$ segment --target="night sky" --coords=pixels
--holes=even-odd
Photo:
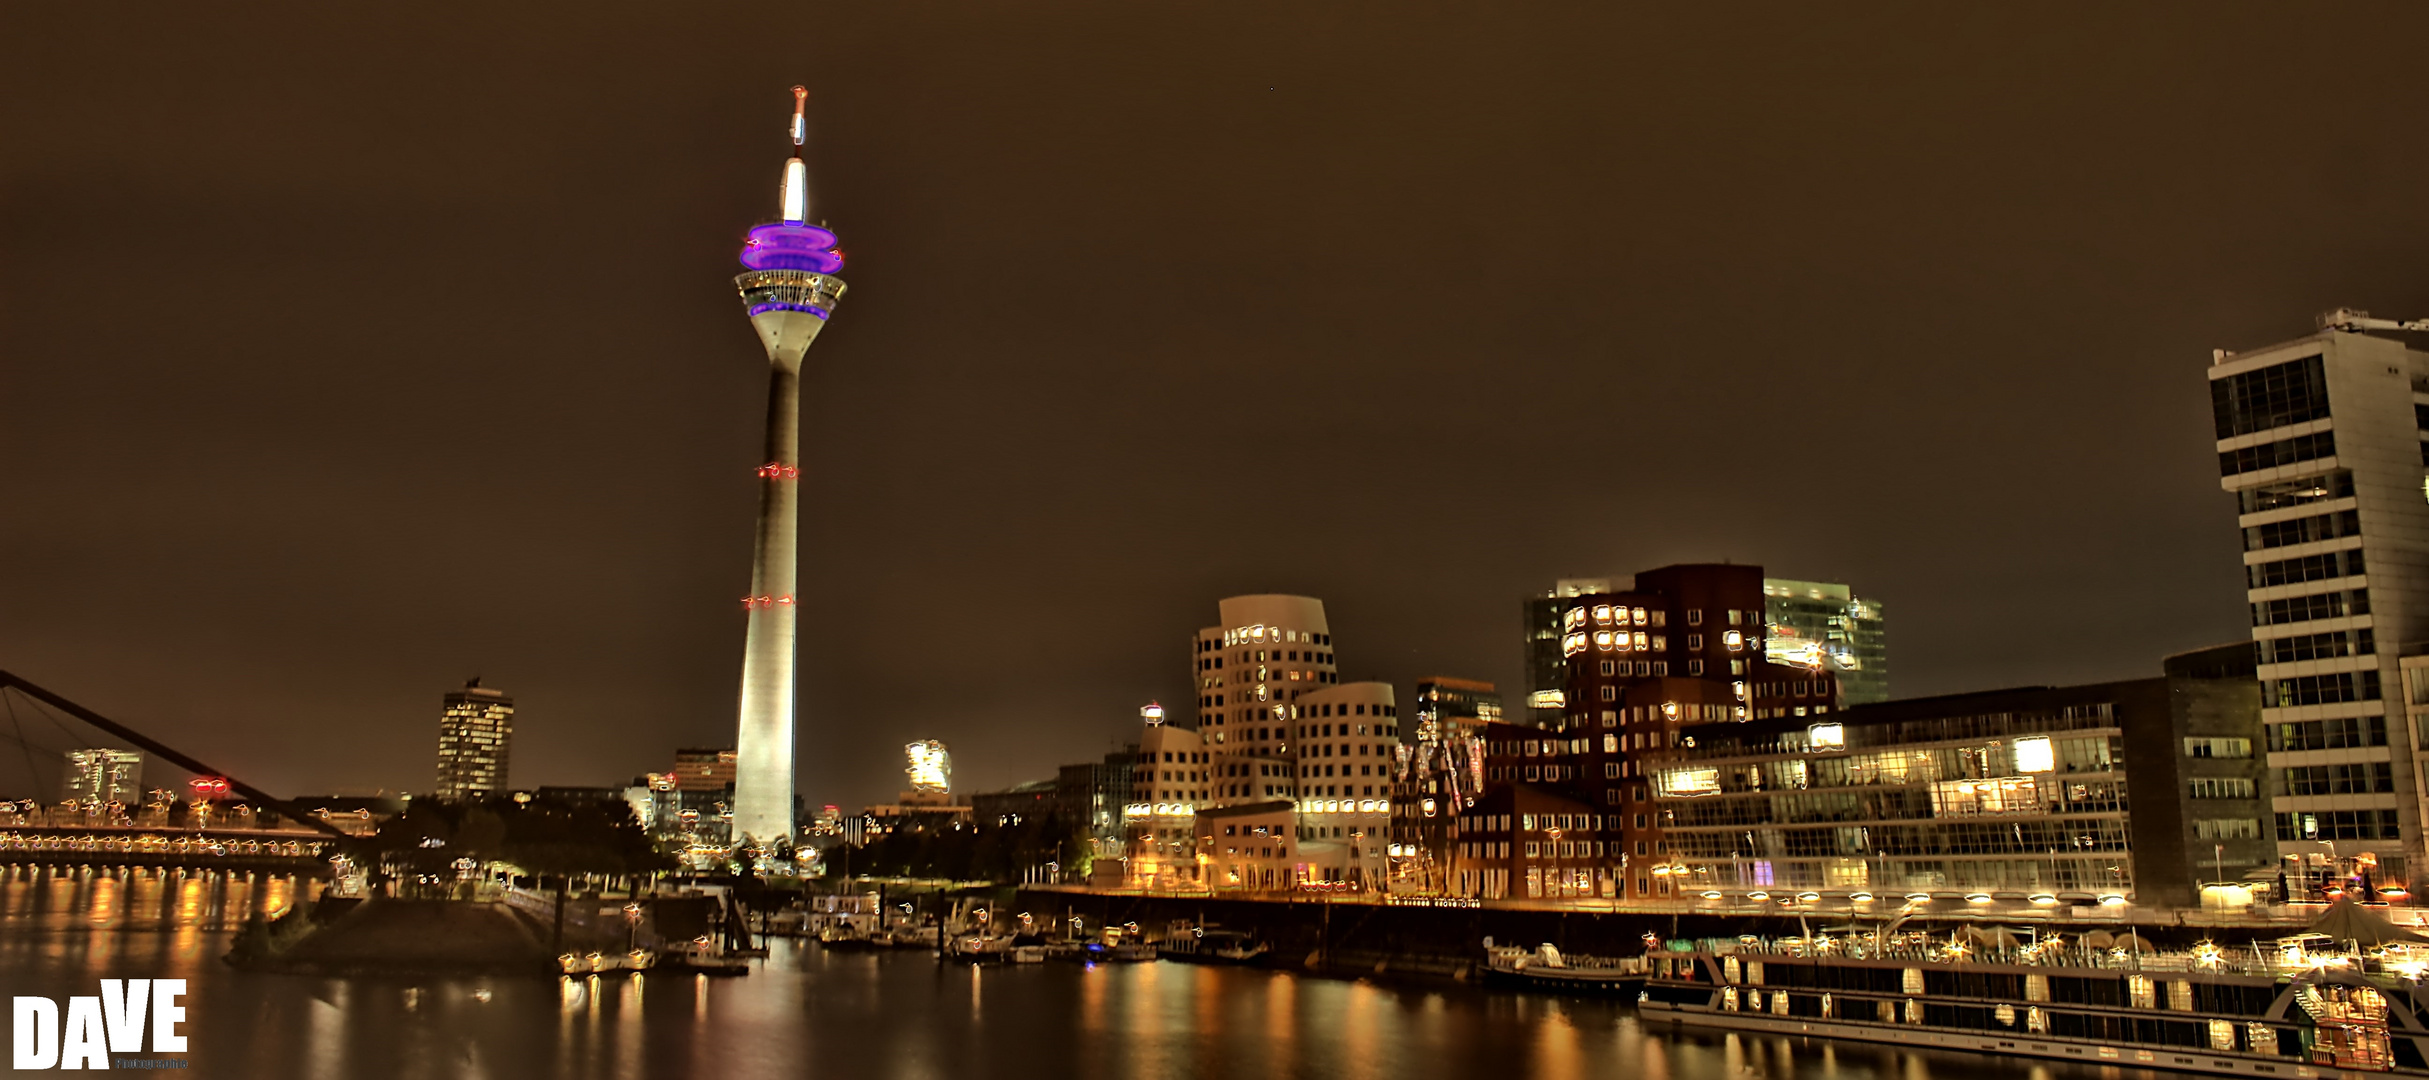
[[[946,739],[964,791],[1046,776],[1129,735],[1144,700],[1191,701],[1188,642],[1226,594],[1291,591],[1325,599],[1345,679],[1469,675],[1521,691],[1520,601],[1558,579],[1722,559],[1854,586],[1888,604],[1897,695],[2147,676],[2165,653],[2246,637],[2232,506],[2218,490],[2203,373],[2211,352],[2300,337],[2328,307],[2429,316],[2429,142],[2418,134],[2429,8],[2242,4],[1831,7],[1053,2],[973,5],[10,5],[0,12],[0,663],[280,793],[430,786],[439,696],[475,673],[517,696],[516,785],[615,783],[732,736],[767,378],[731,280],[742,230],[773,215],[792,83],[811,87],[814,211],[843,235],[850,292],[811,354],[804,406],[802,789],[814,802],[867,803],[898,789],[901,743]],[[22,756],[0,745],[0,795],[31,794]]]

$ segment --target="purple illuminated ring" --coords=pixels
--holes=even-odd
[[[767,302],[748,306],[747,314],[754,317],[759,314],[774,311],[782,311],[799,312],[811,314],[823,320],[830,316],[829,310],[812,305],[780,302]]]
[[[838,241],[834,233],[824,228],[807,225],[770,224],[752,228],[739,257],[743,265],[754,270],[800,270],[818,273],[834,273],[842,267],[844,258],[833,250]]]

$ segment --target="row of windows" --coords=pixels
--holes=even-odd
[[[1330,634],[1285,629],[1280,626],[1261,626],[1239,628],[1228,632],[1228,642],[1214,639],[1201,639],[1194,642],[1195,652],[1215,652],[1234,644],[1244,644],[1252,641],[1280,643],[1287,641],[1330,646]],[[1264,659],[1261,652],[1258,659]]]
[[[2260,823],[2257,819],[2231,818],[2227,819],[2197,819],[2193,822],[2195,838],[2203,840],[2261,839]]]
[[[2332,632],[2266,640],[2261,643],[2259,663],[2273,664],[2373,654],[2375,650],[2374,633],[2369,627],[2357,630]]]
[[[2370,610],[2367,588],[2347,591],[2323,593],[2277,599],[2251,605],[2253,626],[2260,627],[2368,614]]]
[[[2239,493],[2239,513],[2248,514],[2354,496],[2354,489],[2351,474],[2348,470],[2333,470],[2322,474],[2268,483],[2246,489]]]
[[[2235,737],[2189,737],[2183,740],[2185,756],[2199,758],[2249,759],[2252,755],[2252,742],[2249,738]]]
[[[2365,570],[2362,550],[2357,548],[2284,560],[2255,564],[2247,568],[2250,588],[2264,588],[2280,585],[2363,575]]]
[[[2189,797],[2195,799],[2250,799],[2257,796],[2256,782],[2246,777],[2198,777],[2189,782]]]
[[[2365,716],[2273,724],[2268,727],[2269,751],[2276,752],[2387,746],[2384,717]]]
[[[1520,831],[1551,830],[1583,830],[1590,831],[1621,827],[1618,815],[1558,814],[1516,814],[1516,826]],[[1467,832],[1504,832],[1512,830],[1513,814],[1470,814],[1459,817],[1461,830]]]
[[[1333,663],[1335,655],[1329,651],[1303,650],[1258,650],[1252,651],[1242,650],[1232,661],[1238,664],[1247,664],[1253,662],[1261,664],[1271,662],[1276,663],[1285,662]],[[1224,658],[1217,656],[1197,660],[1196,667],[1200,671],[1222,670],[1225,662]]]
[[[2352,509],[2340,512],[2286,520],[2250,527],[2243,529],[2246,552],[2359,535],[2358,513]]]
[[[2329,400],[2322,356],[2313,355],[2211,381],[2216,438],[2226,439],[2329,416]]]
[[[1878,823],[1861,827],[1765,829],[1760,835],[1765,852],[1775,856],[1914,857],[1995,854],[2020,855],[2041,861],[2054,852],[2062,855],[2129,851],[2130,843],[2126,822],[2118,818],[2055,818],[1995,822],[1944,822]],[[1746,830],[1741,827],[1669,833],[1672,851],[1689,858],[1717,860],[1724,866],[1747,853]]]
[[[2336,452],[2333,431],[2325,431],[2218,454],[2222,475],[2227,476],[2292,464],[2303,461],[2334,456]]]
[[[2388,762],[2365,762],[2360,763],[2291,767],[2282,770],[2282,793],[2289,796],[2360,794],[2393,792],[2393,768]]]
[[[2263,707],[2279,707],[2375,700],[2380,699],[2380,673],[2374,669],[2272,680],[2263,683]]]
[[[2372,810],[2281,813],[2275,815],[2277,839],[2281,841],[2343,840],[2391,840],[2399,838],[2397,811],[2390,809]]]

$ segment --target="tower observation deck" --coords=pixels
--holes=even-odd
[[[758,467],[760,510],[750,593],[742,600],[748,619],[739,708],[733,838],[764,849],[793,834],[795,725],[800,369],[806,354],[846,288],[834,275],[844,264],[833,231],[807,222],[808,188],[802,149],[806,136],[806,89],[796,86],[790,133],[794,150],[783,171],[780,221],[751,228],[739,259],[747,271],[734,279],[772,368],[763,463]]]

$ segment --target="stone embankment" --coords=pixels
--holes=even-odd
[[[277,920],[250,926],[238,937],[224,960],[247,970],[316,975],[515,975],[552,976],[560,970],[548,942],[550,929],[501,903],[381,899],[364,902],[325,900],[315,907],[299,906]]]

